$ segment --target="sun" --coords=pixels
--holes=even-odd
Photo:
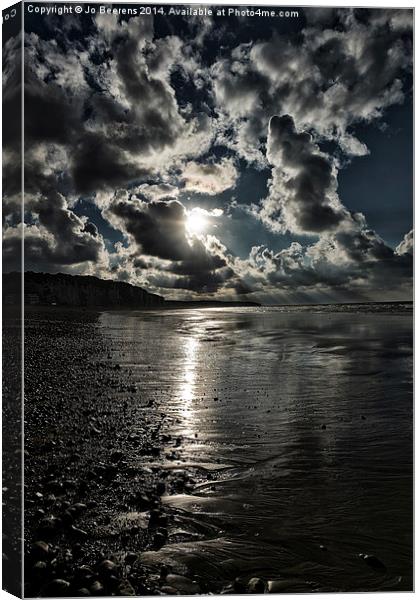
[[[208,222],[206,216],[204,212],[198,208],[195,208],[187,213],[186,225],[187,231],[191,234],[199,234],[204,232],[208,226]]]

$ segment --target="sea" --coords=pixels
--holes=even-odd
[[[158,567],[166,563],[220,585],[253,576],[276,582],[276,591],[347,591],[412,590],[413,582],[413,398],[412,305],[408,303],[372,304],[248,307],[101,312],[99,321],[103,334],[111,343],[113,358],[131,370],[143,403],[153,399],[161,410],[164,432],[179,440],[175,461],[163,453],[160,466],[169,469],[198,469],[204,477],[189,493],[170,495],[162,499],[173,516],[170,542],[159,550],[143,553],[144,564]]]

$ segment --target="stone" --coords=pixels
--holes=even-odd
[[[159,549],[163,547],[163,546],[166,542],[166,536],[162,533],[158,531],[154,536],[153,541],[153,546],[157,549]]]
[[[32,545],[31,552],[32,556],[36,558],[41,560],[47,558],[49,554],[49,546],[46,542],[42,541],[37,541]]]
[[[68,595],[68,590],[70,586],[69,582],[63,579],[54,579],[43,587],[41,595],[57,597],[64,596]]]
[[[175,595],[179,595],[180,592],[177,589],[170,586],[163,586],[160,588],[160,592],[165,595],[169,595],[171,596]]]
[[[41,577],[45,574],[47,567],[47,563],[43,561],[38,561],[34,564],[33,569],[33,571],[36,577]]]
[[[104,591],[104,588],[101,582],[97,580],[93,582],[89,589],[92,594],[95,595],[103,595]]]
[[[158,495],[162,495],[164,494],[166,490],[166,486],[165,482],[161,481],[160,480],[157,484],[156,488]]]
[[[134,587],[131,584],[128,580],[123,580],[118,586],[118,591],[119,595],[124,596],[135,596],[136,594]]]
[[[132,564],[137,560],[138,556],[136,553],[132,552],[128,552],[125,557],[125,563],[128,564]]]
[[[176,574],[170,574],[166,576],[165,582],[171,587],[174,588],[179,592],[186,595],[191,595],[200,593],[200,587],[198,583],[184,576]]]
[[[258,594],[264,593],[265,591],[265,583],[262,579],[257,577],[253,577],[248,581],[247,588],[249,593]]]
[[[43,518],[40,522],[39,527],[39,531],[43,533],[48,536],[54,534],[60,527],[62,523],[60,519],[51,515],[50,517]]]
[[[98,566],[98,570],[100,574],[106,575],[115,574],[116,570],[117,572],[117,567],[115,563],[111,560],[105,559]]]
[[[75,573],[76,578],[81,581],[87,581],[93,578],[94,574],[93,570],[87,565],[80,565],[82,566],[78,567]]]
[[[91,595],[89,590],[87,588],[83,587],[84,588],[79,588],[76,593],[77,593],[77,596],[89,596]]]
[[[366,564],[374,570],[381,572],[385,572],[387,569],[384,563],[374,555],[362,554],[358,555],[363,559]]]

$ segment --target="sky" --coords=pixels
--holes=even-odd
[[[127,15],[121,14],[25,15],[25,270],[82,274],[127,281],[170,299],[254,300],[265,303],[303,303],[392,300],[411,300],[413,239],[412,74],[412,10],[300,8],[298,17],[218,17],[214,6],[212,16]],[[3,209],[5,270],[15,270],[19,237],[19,194],[12,176],[17,163],[14,139],[6,140],[4,163],[7,183]],[[12,37],[5,45],[5,103],[17,101],[18,88],[16,72],[18,40]]]

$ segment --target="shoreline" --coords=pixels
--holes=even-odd
[[[172,461],[177,455],[176,447],[179,442],[162,433],[165,416],[159,409],[158,403],[149,401],[144,405],[131,379],[130,370],[122,367],[112,358],[112,349],[101,336],[96,324],[88,319],[81,325],[70,320],[38,327],[35,321],[30,323],[29,342],[25,347],[27,367],[26,438],[25,472],[27,485],[25,500],[25,596],[52,596],[118,595],[123,596],[160,594],[170,573],[157,576],[156,570],[148,568],[139,561],[140,552],[159,549],[167,542],[170,513],[162,504],[162,495],[187,490],[206,477],[198,469],[179,472],[183,468],[178,466],[174,473],[155,464],[166,452]],[[44,392],[40,396],[38,373],[47,352],[50,372],[55,381],[51,384],[51,376],[41,375]],[[60,347],[64,339],[66,347],[64,355]],[[39,350],[33,351],[35,341]]]

